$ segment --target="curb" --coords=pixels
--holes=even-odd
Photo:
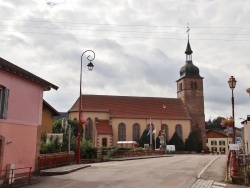
[[[47,176],[60,175],[67,174],[81,169],[86,168],[92,166],[90,165],[84,165],[77,167],[73,167],[70,169],[55,169],[41,170],[39,175],[43,176]]]

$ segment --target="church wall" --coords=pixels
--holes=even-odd
[[[105,138],[107,139],[107,147],[109,147],[113,146],[113,139],[111,135],[107,134],[101,134],[97,135],[96,143],[96,147],[102,147],[102,139]]]
[[[120,123],[124,123],[126,126],[126,141],[133,141],[133,124],[138,123],[140,126],[140,137],[146,128],[149,123],[150,123],[150,119],[135,119],[119,118],[115,118],[112,120],[113,138],[113,145],[115,146],[117,145],[118,137],[118,126]],[[179,124],[182,126],[182,133],[184,143],[189,134],[191,129],[190,124],[190,120],[171,120],[151,119],[151,123],[153,124],[156,129],[157,136],[158,134],[158,133],[161,129],[161,123],[163,124],[167,124],[168,126],[169,135],[169,139],[172,137],[175,131],[175,127],[178,123]]]
[[[140,131],[139,135],[141,136],[143,132],[147,127],[147,126],[150,122],[150,118],[141,119],[137,118],[130,119],[128,118],[110,118],[112,124],[113,136],[111,140],[107,142],[108,146],[117,146],[118,138],[118,125],[123,122],[126,126],[126,141],[133,141],[133,125],[137,122],[140,126]],[[158,133],[161,129],[161,124],[167,124],[168,126],[168,133],[169,131],[168,137],[170,140],[173,135],[174,134],[176,125],[179,124],[182,126],[182,136],[184,143],[189,134],[191,129],[190,120],[169,120],[157,118],[157,119],[151,118],[151,122],[154,126],[156,129],[156,134],[158,137]],[[92,119],[93,123],[93,143],[96,147],[97,146],[102,143],[101,142],[102,137],[96,135],[95,122],[95,116],[96,118],[105,120],[109,119],[109,114],[104,112],[84,112],[84,117],[88,118],[88,117]],[[69,116],[72,119],[76,118],[77,120],[79,115],[77,112],[71,112]],[[99,143],[98,145],[98,141],[99,139]]]

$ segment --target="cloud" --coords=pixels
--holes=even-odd
[[[248,45],[250,38],[248,25],[250,4],[246,1],[208,0],[176,0],[160,1],[124,0],[116,1],[112,0],[82,1],[54,0],[59,4],[52,7],[47,5],[47,1],[32,1],[26,2],[20,1],[4,1],[0,2],[2,9],[0,16],[1,33],[0,38],[0,56],[5,59],[51,82],[59,87],[58,91],[45,92],[44,99],[59,111],[68,111],[79,96],[81,54],[86,50],[93,50],[97,56],[93,62],[95,66],[92,72],[87,71],[87,52],[83,57],[82,83],[83,93],[118,95],[149,96],[156,97],[176,97],[176,82],[179,78],[179,70],[185,63],[185,52],[187,41],[187,23],[189,23],[190,31],[190,42],[193,53],[193,62],[199,69],[204,81],[205,114],[207,119],[219,116],[228,116],[232,115],[231,92],[227,82],[232,75],[236,78],[237,84],[234,91],[235,105],[236,125],[239,126],[239,117],[245,118],[249,111],[249,98],[245,90],[249,87],[249,51]]]

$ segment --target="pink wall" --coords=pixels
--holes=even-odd
[[[37,133],[38,125],[41,125],[42,113],[43,92],[43,88],[42,86],[7,73],[0,71],[0,85],[2,85],[9,89],[8,111],[7,115],[7,119],[0,119],[0,136],[4,137],[3,150],[1,154],[3,158],[0,162],[0,168],[5,171],[6,165],[10,163],[16,163],[16,168],[32,166],[33,172],[35,168],[35,164],[37,145]]]
[[[43,93],[43,87],[37,84],[33,83],[12,75],[2,72],[0,72],[1,77],[0,82],[0,84],[4,86],[9,89],[9,94],[8,115],[7,122],[18,123],[22,122],[22,124],[32,125],[36,126],[41,124],[42,109]]]

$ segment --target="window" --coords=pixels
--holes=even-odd
[[[8,104],[9,89],[6,88],[0,85],[0,119],[5,119],[7,118]]]
[[[139,142],[140,136],[140,128],[139,124],[135,123],[133,126],[133,141]]]
[[[194,89],[194,84],[192,80],[190,83],[191,90],[192,89]]]
[[[211,145],[217,145],[217,141],[212,140],[211,143]]]
[[[220,147],[220,152],[224,152],[225,154],[225,147]]]
[[[176,131],[178,135],[181,139],[182,137],[182,126],[179,124],[177,124],[175,128],[175,133]]]
[[[179,91],[182,91],[182,83],[179,83]]]
[[[126,125],[124,123],[120,123],[118,126],[118,141],[126,141]]]
[[[102,138],[102,146],[105,147],[107,146],[107,138]]]
[[[163,131],[165,131],[166,139],[167,142],[169,138],[168,136],[169,134],[168,125],[164,124],[162,124],[161,129]]]
[[[194,84],[194,89],[195,89],[199,88],[197,86],[197,81],[195,81]]]
[[[191,89],[195,89],[196,90],[198,88],[197,83],[197,81],[191,81],[190,84]]]
[[[219,141],[219,145],[225,145],[225,141]]]
[[[217,148],[215,147],[210,148],[212,149],[212,152],[217,152]]]
[[[92,118],[87,118],[87,122],[85,126],[85,138],[87,141],[92,140],[93,125],[93,123],[91,119]]]

